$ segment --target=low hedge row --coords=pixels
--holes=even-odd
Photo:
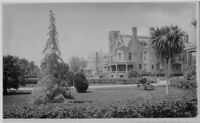
[[[197,88],[197,80],[196,79],[190,80],[186,80],[182,77],[175,77],[171,79],[170,82],[170,86],[171,86],[184,89],[189,89],[193,90]]]
[[[112,78],[108,79],[110,78],[106,79],[103,79],[101,78],[99,79],[87,79],[89,84],[138,84],[140,79],[138,78],[115,78],[117,79]],[[155,77],[145,77],[147,80],[148,81],[152,83],[157,83],[157,81]]]
[[[117,79],[113,78],[108,79],[110,78],[107,79],[101,78],[99,79],[87,79],[89,84],[137,84],[138,83],[138,79],[136,78],[115,78]]]
[[[49,104],[36,106],[32,105],[33,106],[29,105],[22,107],[15,106],[9,111],[4,111],[3,113],[3,117],[6,118],[169,118],[174,117],[178,118],[183,117],[195,117],[197,114],[197,99],[195,99],[191,100],[190,98],[179,96],[181,95],[177,95],[173,96],[168,96],[161,98],[156,97],[138,98],[134,99],[136,100],[131,100],[114,104],[104,104],[99,105],[99,104],[90,103],[86,105],[78,106],[71,105],[71,106],[67,105],[67,103],[61,104]]]

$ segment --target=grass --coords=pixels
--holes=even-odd
[[[81,106],[91,104],[112,104],[129,100],[133,100],[138,97],[147,97],[149,96],[164,97],[165,93],[165,87],[155,87],[155,90],[150,91],[146,91],[141,88],[133,87],[127,87],[123,88],[117,87],[115,88],[96,88],[88,89],[87,93],[78,93],[73,89],[72,88],[72,93],[75,98],[76,99],[69,101],[72,102],[68,105],[76,105]],[[3,110],[9,110],[9,109],[11,106],[12,105],[22,106],[27,104],[29,100],[31,95],[26,93],[22,94],[12,95],[4,95],[3,98]],[[170,93],[183,94],[188,93],[185,91],[180,89],[170,88]]]

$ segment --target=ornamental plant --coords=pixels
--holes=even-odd
[[[79,72],[80,73],[75,74],[74,81],[74,86],[76,89],[78,93],[83,93],[87,91],[89,85],[86,78],[83,73]]]
[[[41,63],[41,66],[42,76],[38,83],[37,87],[33,90],[32,95],[32,101],[34,104],[51,103],[61,103],[65,101],[67,99],[72,98],[69,86],[69,81],[65,73],[66,73],[66,70],[63,69],[65,65],[61,57],[59,56],[61,55],[60,51],[58,47],[58,43],[56,27],[55,22],[55,16],[51,10],[50,11],[49,18],[50,24],[48,28],[49,30],[48,34],[49,38],[48,39],[45,47],[43,51],[44,57]]]

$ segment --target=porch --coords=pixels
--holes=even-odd
[[[118,63],[114,64],[110,64],[108,67],[108,71],[110,75],[110,78],[126,78],[128,74],[129,71],[134,69],[134,64],[132,63],[133,64],[127,63]]]

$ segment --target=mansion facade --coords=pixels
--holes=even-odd
[[[128,76],[128,72],[132,70],[149,72],[153,73],[160,72],[163,70],[162,63],[156,56],[154,49],[151,46],[150,37],[144,36],[139,36],[137,33],[137,28],[133,26],[132,30],[132,34],[130,35],[124,35],[120,34],[120,31],[110,31],[109,34],[109,53],[97,52],[91,56],[88,60],[88,65],[85,71],[87,77],[98,78],[104,77],[105,78],[127,78]],[[184,71],[184,67],[193,64],[195,64],[196,58],[196,47],[195,43],[188,43],[188,36],[185,36],[185,42],[184,40],[185,47],[184,51],[182,53],[171,60],[171,66],[170,64],[171,70],[175,73],[181,73]]]

